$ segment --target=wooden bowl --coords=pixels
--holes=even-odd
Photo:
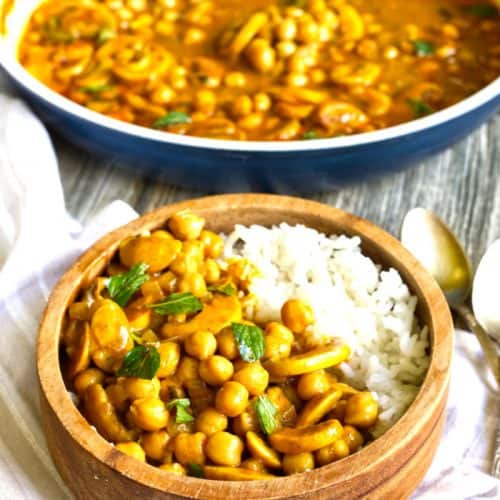
[[[373,224],[337,209],[318,203],[297,198],[251,194],[217,196],[188,201],[160,208],[108,234],[82,255],[63,276],[52,293],[43,318],[38,339],[37,367],[41,391],[41,406],[44,429],[51,455],[62,477],[77,498],[110,500],[127,498],[170,499],[188,498],[207,499],[271,499],[298,498],[303,499],[404,498],[412,492],[422,479],[430,464],[439,441],[444,421],[453,339],[452,321],[448,306],[437,284],[408,251],[395,239]],[[431,338],[431,360],[427,375],[416,398],[402,418],[381,437],[358,452],[342,460],[306,473],[265,481],[227,482],[176,476],[135,460],[119,452],[91,427],[73,404],[65,388],[59,364],[59,346],[63,321],[67,307],[74,299],[81,288],[85,288],[102,271],[123,238],[163,226],[170,215],[188,207],[206,218],[208,227],[215,231],[230,232],[235,223],[271,225],[286,221],[291,224],[301,223],[326,233],[342,233],[361,236],[363,251],[383,267],[396,267],[419,301],[418,314],[421,322],[429,326]]]

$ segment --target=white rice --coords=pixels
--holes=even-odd
[[[350,360],[339,366],[345,381],[357,388],[371,391],[380,404],[379,422],[372,433],[377,437],[399,419],[416,395],[425,375],[429,361],[427,351],[429,344],[427,327],[420,327],[415,316],[416,297],[412,296],[395,269],[384,270],[361,252],[359,237],[328,236],[303,226],[290,226],[284,223],[270,229],[256,225],[249,227],[239,226],[226,238],[224,258],[243,257],[252,262],[260,271],[260,276],[251,281],[250,290],[258,299],[258,304],[247,314],[255,321],[261,323],[280,319],[280,310],[283,303],[292,297],[307,300],[315,310],[316,322],[309,330],[311,344],[320,344],[332,337],[340,337],[350,346],[352,353]]]

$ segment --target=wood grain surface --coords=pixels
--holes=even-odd
[[[62,477],[78,499],[120,500],[125,497],[167,500],[191,498],[236,500],[244,496],[249,499],[349,500],[362,497],[377,500],[406,498],[420,482],[427,470],[438,443],[443,424],[453,344],[453,331],[450,311],[438,286],[410,253],[396,240],[373,224],[322,204],[294,198],[249,194],[212,197],[161,208],[105,236],[79,258],[60,280],[50,297],[40,328],[37,351],[37,371],[42,392],[41,407],[45,433],[53,459]],[[216,232],[230,232],[236,223],[272,225],[282,221],[292,224],[301,223],[327,233],[342,233],[361,236],[363,252],[387,268],[395,267],[418,299],[419,305],[417,311],[421,324],[428,325],[431,339],[431,360],[422,388],[404,416],[382,436],[358,452],[340,461],[307,473],[269,481],[214,481],[169,475],[118,452],[92,429],[75,407],[66,391],[58,365],[60,337],[66,310],[80,288],[85,289],[102,271],[123,239],[164,226],[170,215],[188,207],[207,220],[207,227]],[[102,479],[102,484],[97,485],[95,477]]]

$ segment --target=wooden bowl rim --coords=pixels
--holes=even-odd
[[[142,216],[102,237],[79,257],[60,279],[49,298],[40,327],[37,345],[37,372],[41,390],[54,413],[74,441],[94,457],[119,473],[148,487],[164,492],[196,498],[213,498],[215,491],[220,498],[240,498],[243,492],[246,498],[281,498],[303,494],[342,482],[361,481],[369,475],[371,469],[390,458],[395,451],[411,444],[426,424],[435,422],[447,390],[453,346],[453,324],[447,303],[437,284],[414,257],[393,237],[372,223],[336,208],[317,202],[293,197],[259,194],[232,194],[198,198],[164,206]],[[432,345],[430,364],[424,381],[416,397],[404,414],[386,433],[358,452],[342,460],[306,473],[264,481],[219,481],[167,474],[157,468],[131,458],[119,452],[92,428],[72,402],[65,387],[59,364],[59,339],[66,307],[82,284],[82,278],[91,267],[109,259],[115,252],[117,244],[123,237],[162,226],[171,214],[187,208],[194,210],[229,210],[239,208],[286,211],[290,215],[311,214],[346,227],[348,231],[401,263],[399,272],[413,275],[412,294],[419,290],[429,312]],[[434,348],[439,339],[439,350]]]

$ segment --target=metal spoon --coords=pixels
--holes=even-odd
[[[500,240],[496,240],[488,248],[485,254],[478,265],[474,279],[472,293],[472,307],[475,315],[481,325],[489,335],[500,341]]]
[[[414,255],[436,280],[441,288],[451,308],[464,320],[468,327],[476,336],[483,350],[486,361],[497,381],[500,385],[500,359],[497,354],[495,345],[476,319],[468,303],[472,287],[473,277],[470,263],[460,243],[449,227],[434,214],[422,208],[416,208],[409,211],[403,222],[401,234],[401,241],[406,248],[411,251]]]

